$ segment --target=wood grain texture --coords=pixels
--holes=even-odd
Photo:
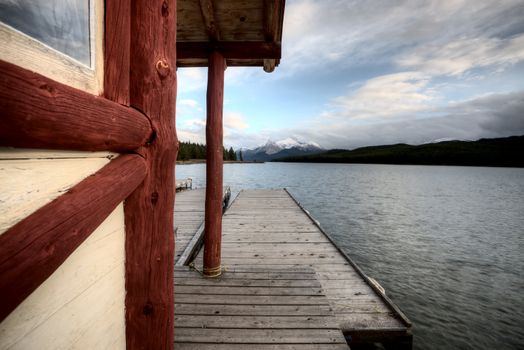
[[[18,159],[0,160],[0,214],[0,235],[4,232],[40,208],[66,192],[72,187],[85,178],[93,174],[111,161],[104,157],[93,158],[53,159]]]
[[[138,111],[56,82],[50,79],[6,62],[0,61],[0,107],[1,113],[0,145],[14,147],[64,149],[94,151],[123,151],[135,149],[145,144],[152,134],[151,125],[146,117]]]
[[[306,286],[309,281],[304,273],[298,280],[296,274],[280,272],[283,268],[291,270],[305,266],[312,266],[329,303],[329,307],[335,314],[344,334],[361,337],[365,332],[368,343],[386,341],[404,342],[410,334],[410,325],[405,324],[388,302],[368,284],[366,280],[336,247],[315,222],[285,190],[242,190],[223,217],[223,241],[221,258],[227,274],[231,272],[241,279],[228,278],[223,285],[199,282],[189,282],[187,274],[177,271],[177,292],[185,295],[177,300],[177,313],[190,313],[194,315],[210,315],[217,310],[220,315],[236,315],[245,313],[242,306],[224,302],[220,306],[216,302],[217,297],[228,295],[239,304],[251,303],[250,312],[274,316],[288,307],[280,304],[277,308],[262,296],[277,296],[286,293],[311,297],[318,288]],[[319,309],[311,308],[308,302],[313,302],[312,298],[301,298],[302,305],[297,309],[303,315],[318,315]],[[187,304],[187,295],[202,293],[198,288],[205,289],[205,293],[212,294],[201,303]],[[255,268],[269,276],[275,282],[270,284],[259,279],[254,280],[251,272],[245,272]],[[203,255],[201,250],[195,261],[198,270],[202,265]],[[286,300],[279,297],[276,302]]]
[[[92,152],[76,151],[56,150],[34,149],[18,149],[6,147],[0,147],[0,160],[7,160],[24,159],[28,160],[33,159],[75,159],[98,158],[105,158],[109,160],[117,157],[119,153],[109,152]]]
[[[173,216],[175,187],[174,167],[178,148],[175,125],[176,69],[176,0],[136,0],[132,2],[131,17],[130,104],[144,113],[150,120],[155,131],[155,136],[150,145],[140,150],[147,160],[148,175],[144,181],[125,202],[126,240],[126,343],[128,349],[172,349],[174,336],[174,302],[173,279],[174,249]]]
[[[109,99],[124,105],[129,105],[129,87],[130,59],[131,29],[130,25],[131,15],[131,3],[127,0],[114,0],[106,2],[105,23],[105,29],[104,78],[104,96]]]
[[[14,310],[0,325],[0,349],[37,349],[41,350],[64,349],[125,349],[125,296],[124,265],[125,255],[124,248],[125,236],[123,203],[120,203],[117,207],[91,235],[65,260],[63,264]]]
[[[348,348],[347,344],[309,344],[302,343],[298,344],[248,344],[248,350],[347,350]],[[179,343],[177,346],[177,350],[246,350],[246,344],[233,344],[229,343],[225,344],[207,343]]]
[[[209,58],[207,100],[206,141],[207,146],[206,151],[206,191],[205,214],[204,245],[204,273],[210,276],[214,276],[220,273],[221,259],[222,213],[223,175],[223,111],[225,59],[219,52],[213,52]]]
[[[208,57],[212,51],[219,51],[226,59],[279,59],[281,56],[281,47],[280,43],[257,42],[255,41],[251,42],[247,41],[245,42],[216,42],[212,43],[208,42],[177,42],[177,54],[179,60],[208,58]]]
[[[284,6],[284,0],[264,0],[264,32],[265,40],[269,42],[282,42],[282,34]],[[263,63],[264,71],[269,73],[273,72],[275,68],[279,63],[280,59],[264,59]]]
[[[176,194],[176,198],[174,218],[176,230],[175,259],[177,261],[179,260],[188,244],[202,225],[204,221],[205,197],[205,188],[200,189],[195,189],[187,191],[183,191]]]
[[[343,345],[348,348],[326,297],[320,288],[305,288],[301,286],[292,286],[280,287],[271,285],[274,276],[279,275],[283,277],[290,275],[287,269],[272,273],[256,269],[245,268],[243,272],[226,272],[219,279],[204,279],[195,271],[176,266],[176,303],[175,313],[177,330],[174,345],[183,347],[187,344],[212,344],[216,346],[223,344],[231,346],[242,344],[244,349],[250,349],[252,345],[274,345],[277,349],[286,344],[337,344],[336,349]],[[314,271],[309,268],[303,267],[294,271],[293,275],[318,286]],[[253,281],[265,281],[267,285],[257,288],[240,285],[232,286],[229,281],[245,281],[246,275]],[[202,283],[206,282],[206,286],[190,287]],[[184,280],[177,277],[181,275],[185,276]]]
[[[144,178],[146,171],[144,159],[137,155],[124,155],[112,161],[98,172],[79,183],[66,193],[38,210],[0,236],[0,298],[2,302],[0,306],[0,319],[2,320],[58,268],[67,258],[105,219],[114,209]]]
[[[179,4],[178,40],[177,41],[178,49],[177,66],[182,67],[208,67],[208,54],[214,50],[221,52],[227,60],[228,66],[263,66],[266,72],[272,72],[279,63],[281,54],[282,28],[283,24],[285,0],[260,0],[222,1],[202,0],[200,1],[184,1]]]
[[[200,7],[203,21],[210,41],[220,41],[220,31],[216,23],[214,11],[213,0],[200,0]]]
[[[19,66],[44,75],[49,78],[69,86],[97,95],[101,92],[102,85],[100,80],[99,73],[103,68],[96,57],[94,57],[96,65],[92,68],[80,63],[74,59],[23,33],[3,23],[0,23],[0,45],[3,49],[0,52],[0,60],[10,62]],[[95,31],[98,27],[96,23],[89,23]],[[98,49],[100,43],[96,42],[92,42],[93,46]],[[95,6],[98,11],[99,0],[97,0]],[[103,9],[101,16],[96,18],[103,18]],[[101,50],[98,56],[102,56]],[[103,2],[100,6],[103,8]]]
[[[233,328],[231,329],[240,328],[246,329],[255,328],[287,328],[306,329],[315,328],[319,329],[323,328],[338,329],[339,327],[335,318],[331,316],[284,316],[262,316],[254,317],[248,316],[200,315],[175,315],[175,326],[181,328]]]

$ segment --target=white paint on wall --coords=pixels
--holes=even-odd
[[[55,272],[10,314],[0,325],[0,349],[22,349],[26,350],[37,349],[125,349],[125,233],[123,204],[120,204],[113,212],[90,236],[85,242],[81,244]]]
[[[74,157],[66,158],[68,152],[44,151],[18,151],[0,151],[0,235],[18,222],[67,191],[82,180],[96,172],[109,162],[114,153],[97,152],[95,158],[91,152],[76,152]]]
[[[63,150],[30,149],[26,149],[6,147],[0,147],[0,160],[11,159],[64,159],[87,158],[102,158],[113,159],[117,157],[118,153],[104,151],[98,152],[75,151]]]

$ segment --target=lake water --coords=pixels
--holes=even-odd
[[[262,164],[226,164],[224,168],[224,183],[234,191],[251,188],[287,188],[320,222],[323,227],[366,273],[380,282],[388,294],[414,323],[414,349],[524,349],[524,169],[467,167],[333,164],[266,163]],[[196,187],[205,187],[205,164],[177,166],[176,178],[192,177]]]

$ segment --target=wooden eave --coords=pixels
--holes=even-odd
[[[208,67],[208,55],[214,51],[218,51],[225,57],[227,66],[262,66],[266,72],[271,72],[280,63],[283,20],[285,0],[178,0],[177,5],[177,67]]]

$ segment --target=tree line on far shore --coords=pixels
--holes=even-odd
[[[187,142],[180,142],[179,145],[177,160],[181,161],[195,159],[206,159],[206,145],[197,143]],[[223,147],[223,159],[226,160],[237,161],[237,155],[231,146],[228,150]],[[240,152],[240,160],[242,160],[242,156]]]
[[[501,138],[482,139],[475,141],[447,141],[417,145],[399,144],[365,147],[352,150],[335,149],[316,154],[301,156],[294,156],[273,160],[283,162],[344,163],[402,164],[423,165],[453,165],[478,166],[524,167],[524,135]]]

